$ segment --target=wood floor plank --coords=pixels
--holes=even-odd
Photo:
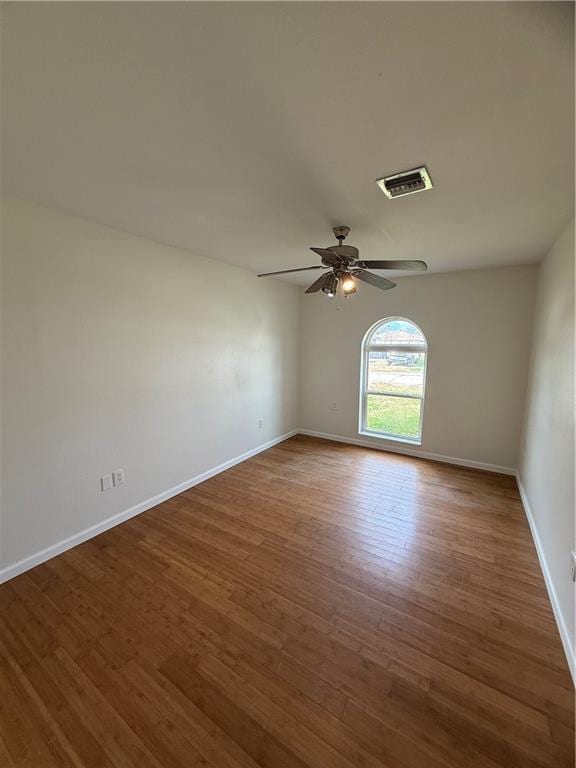
[[[299,436],[266,451],[0,586],[0,764],[9,768],[95,767],[185,768],[569,768],[574,765],[574,691],[514,478]]]

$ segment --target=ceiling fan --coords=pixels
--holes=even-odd
[[[382,290],[387,290],[395,287],[396,283],[373,273],[367,269],[386,270],[397,270],[426,271],[428,267],[424,261],[418,260],[360,260],[358,248],[348,245],[343,245],[343,241],[350,232],[350,228],[346,226],[337,226],[332,229],[339,244],[326,248],[310,248],[321,257],[322,264],[300,268],[283,270],[259,274],[258,277],[268,276],[320,269],[329,269],[330,271],[322,275],[306,289],[305,293],[324,292],[330,299],[335,296],[340,285],[344,298],[357,292],[356,280],[367,283]]]

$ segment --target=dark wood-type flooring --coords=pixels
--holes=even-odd
[[[0,765],[33,768],[103,766],[150,768],[305,768],[557,768],[574,766],[573,691],[535,551],[513,478],[297,436],[0,586]]]

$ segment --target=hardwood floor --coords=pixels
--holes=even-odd
[[[531,538],[513,478],[298,436],[0,586],[0,766],[96,766],[265,768],[555,768],[574,765],[573,690]]]

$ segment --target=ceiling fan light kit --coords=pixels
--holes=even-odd
[[[345,296],[351,295],[357,292],[356,284],[354,280],[353,276],[350,272],[342,273],[342,290]]]
[[[337,275],[333,273],[329,273],[326,277],[322,291],[330,298],[334,298],[337,294],[339,279]]]
[[[343,245],[343,241],[349,234],[350,228],[343,225],[333,227],[333,232],[339,244],[325,248],[314,247],[310,249],[320,256],[322,264],[299,268],[282,270],[259,274],[258,277],[263,277],[320,269],[327,269],[331,271],[323,274],[306,289],[305,293],[315,293],[321,291],[330,298],[336,297],[339,287],[344,297],[355,294],[357,290],[357,281],[365,282],[382,290],[388,290],[396,286],[394,282],[367,270],[386,270],[427,271],[427,264],[422,260],[360,260],[358,248],[348,245]]]

